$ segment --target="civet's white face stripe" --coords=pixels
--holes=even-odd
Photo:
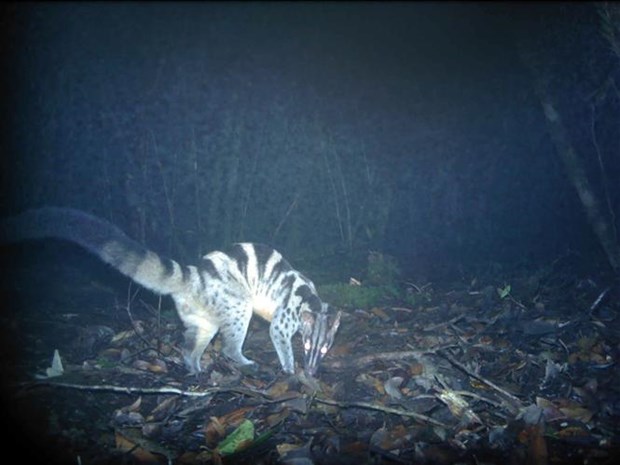
[[[304,349],[304,363],[306,371],[311,375],[315,374],[322,359],[327,353],[333,344],[335,335],[340,323],[341,314],[339,311],[331,323],[329,321],[328,307],[324,303],[321,312],[303,314],[302,334]]]
[[[224,354],[238,364],[247,365],[255,363],[241,354],[252,312],[270,322],[270,335],[284,372],[294,373],[294,359],[291,338],[300,328],[304,345],[304,368],[311,375],[315,374],[321,360],[331,347],[340,322],[340,312],[330,321],[328,307],[320,300],[312,282],[290,266],[280,253],[265,245],[249,243],[236,244],[227,253],[216,251],[205,255],[197,266],[185,266],[150,251],[141,244],[131,239],[115,226],[107,221],[78,210],[49,207],[29,211],[0,223],[0,243],[52,237],[73,241],[100,257],[104,261],[139,284],[159,294],[171,295],[176,305],[178,313],[185,326],[184,358],[188,369],[193,373],[201,370],[200,360],[204,351],[217,332],[222,335]]]

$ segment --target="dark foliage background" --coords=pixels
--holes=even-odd
[[[106,217],[155,250],[189,262],[207,251],[241,240],[270,243],[297,264],[317,270],[336,260],[339,274],[344,278],[370,249],[395,255],[406,272],[430,277],[488,263],[545,263],[572,249],[604,263],[601,252],[550,141],[528,72],[519,59],[517,43],[526,34],[547,63],[562,116],[616,227],[620,201],[618,58],[605,38],[596,4],[553,4],[531,6],[514,4],[254,3],[126,3],[3,5],[2,10],[2,213],[48,204],[73,206]]]

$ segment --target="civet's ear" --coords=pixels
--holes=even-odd
[[[333,344],[335,335],[339,327],[341,319],[341,316],[342,312],[338,311],[330,327],[326,337],[326,345],[329,351],[329,349]]]

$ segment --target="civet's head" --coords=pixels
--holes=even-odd
[[[314,376],[322,359],[327,353],[333,345],[335,335],[339,327],[341,315],[340,311],[333,317],[330,325],[327,304],[322,302],[321,311],[316,313],[305,311],[301,313],[302,323],[302,333],[304,353],[304,370],[309,376]]]

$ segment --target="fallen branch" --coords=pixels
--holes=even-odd
[[[313,399],[317,402],[342,408],[360,408],[381,411],[385,413],[409,417],[413,418],[420,422],[449,429],[450,426],[424,415],[409,411],[383,406],[382,405],[365,402],[343,402],[316,397]]]
[[[426,351],[421,351],[416,350],[412,351],[388,352],[364,356],[353,360],[337,360],[330,363],[323,363],[322,367],[330,371],[335,371],[350,367],[359,368],[363,368],[370,364],[381,361],[381,362],[410,359],[412,358],[417,359],[429,353]]]
[[[438,351],[437,354],[447,360],[456,367],[467,374],[469,376],[476,379],[496,391],[506,400],[505,404],[507,408],[513,415],[518,413],[523,406],[521,401],[516,397],[507,391],[485,378],[473,372],[467,368],[448,354],[442,351]]]
[[[450,326],[451,326],[459,321],[464,318],[464,315],[457,315],[457,316],[447,321],[446,321],[430,326],[424,328],[424,332],[427,333],[435,331],[443,327]]]
[[[212,387],[199,390],[188,390],[167,386],[152,388],[145,388],[125,386],[110,385],[106,384],[102,385],[88,385],[49,381],[39,381],[32,383],[28,383],[23,386],[30,388],[45,386],[72,389],[90,391],[95,391],[114,392],[128,394],[170,394],[188,397],[204,397],[215,393],[226,392],[233,392],[256,398],[269,399],[267,395],[261,392],[237,387]]]

